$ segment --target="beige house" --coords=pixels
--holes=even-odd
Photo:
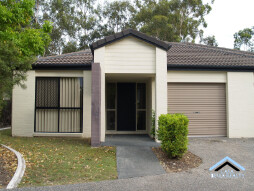
[[[90,138],[93,146],[105,141],[105,134],[150,134],[151,122],[152,109],[156,114],[156,119],[160,114],[171,113],[183,113],[187,115],[190,121],[189,128],[189,136],[217,136],[238,137],[254,137],[254,54],[242,51],[185,43],[170,43],[161,41],[131,29],[127,29],[92,44],[88,50],[55,56],[40,58],[33,66],[33,70],[29,71],[26,83],[27,88],[15,87],[13,91],[12,136],[68,136]]]

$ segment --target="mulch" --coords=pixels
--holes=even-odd
[[[168,157],[164,151],[160,148],[152,148],[153,151],[156,155],[166,172],[180,172],[189,170],[189,169],[198,167],[202,162],[202,159],[189,151],[188,151],[184,154],[182,158],[178,159],[172,159]]]
[[[2,188],[6,188],[6,187],[12,178],[16,170],[17,166],[17,159],[15,154],[11,151],[5,148],[0,145],[0,189]]]

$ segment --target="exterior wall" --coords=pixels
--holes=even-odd
[[[72,71],[70,70],[36,70],[35,72],[35,76],[38,77],[83,77],[83,71],[81,70]],[[88,72],[90,72],[89,70]]]
[[[156,107],[155,109],[156,102],[155,104],[156,93],[154,92],[156,92],[155,87],[155,78],[152,78],[151,81],[152,95],[152,108],[155,112]]]
[[[27,81],[25,81],[27,88],[23,90],[20,86],[15,86],[13,90],[12,119],[12,136],[24,136],[28,137],[35,136],[63,136],[78,137],[91,138],[91,71],[73,71],[59,70],[55,71],[49,70],[42,70],[36,71],[32,70],[27,72]],[[35,77],[44,77],[83,77],[83,87],[84,91],[83,98],[83,133],[70,133],[72,134],[64,133],[66,134],[58,133],[34,133],[34,122],[35,100]]]
[[[31,137],[33,136],[34,128],[34,114],[35,108],[34,110],[35,102],[35,71],[28,71],[27,74],[27,81],[25,82],[26,88],[24,89],[19,86],[14,87],[12,95],[13,95],[12,100],[12,135],[15,136],[22,136]]]
[[[226,72],[216,72],[210,71],[212,72],[206,71],[168,71],[167,74],[167,82],[192,82],[213,83],[226,83],[227,81],[227,77]]]
[[[150,133],[151,128],[151,124],[152,108],[152,87],[151,80],[148,80],[147,84],[146,82],[146,128],[149,135]]]
[[[254,89],[253,84],[254,80],[252,72],[227,72],[227,79],[228,82],[227,87],[227,94],[228,100],[227,98],[228,122],[228,137],[232,138],[249,137],[254,137]]]
[[[133,37],[127,37],[123,39],[111,44],[105,46],[105,73],[155,73],[155,46],[153,46],[145,42]]]
[[[152,123],[152,113],[153,109],[155,112],[155,82],[154,77],[153,77],[149,79],[147,83],[147,132],[151,137],[151,135],[150,131],[151,133]]]
[[[94,62],[99,63],[100,63],[101,69],[101,142],[104,142],[105,140],[105,133],[106,129],[105,118],[106,113],[105,108],[105,46],[95,50],[94,53]]]
[[[106,121],[105,116],[106,116],[105,105],[105,74],[111,73],[120,74],[136,74],[140,73],[147,74],[154,74],[156,71],[156,50],[155,46],[153,46],[145,42],[133,37],[127,37],[123,39],[116,42],[97,49],[94,52],[94,62],[100,63],[101,67],[101,141],[104,142],[105,140],[106,125]],[[166,53],[164,50],[165,54],[165,60],[166,58]],[[164,65],[166,69],[166,61]]]
[[[82,136],[86,138],[91,138],[91,71],[83,71],[83,132]]]
[[[156,68],[155,87],[155,101],[156,123],[155,127],[156,131],[158,129],[158,125],[157,121],[159,116],[162,114],[166,114],[167,112],[167,52],[163,50],[156,47]]]

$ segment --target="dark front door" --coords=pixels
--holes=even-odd
[[[136,84],[134,83],[118,83],[117,86],[117,130],[120,131],[136,131]]]

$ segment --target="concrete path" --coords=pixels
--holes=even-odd
[[[159,161],[153,152],[152,149],[153,146],[158,146],[158,144],[152,140],[149,136],[145,135],[112,135],[106,137],[106,141],[103,145],[113,146],[117,146],[116,158],[117,156],[117,165],[118,177],[119,179],[128,178],[147,176],[162,174],[166,173]]]
[[[156,175],[165,173],[165,171],[161,165],[157,158],[153,152],[150,147],[144,147],[124,146],[120,146],[118,147],[117,148],[117,164],[118,178],[120,179],[125,178],[129,178],[147,176]]]

